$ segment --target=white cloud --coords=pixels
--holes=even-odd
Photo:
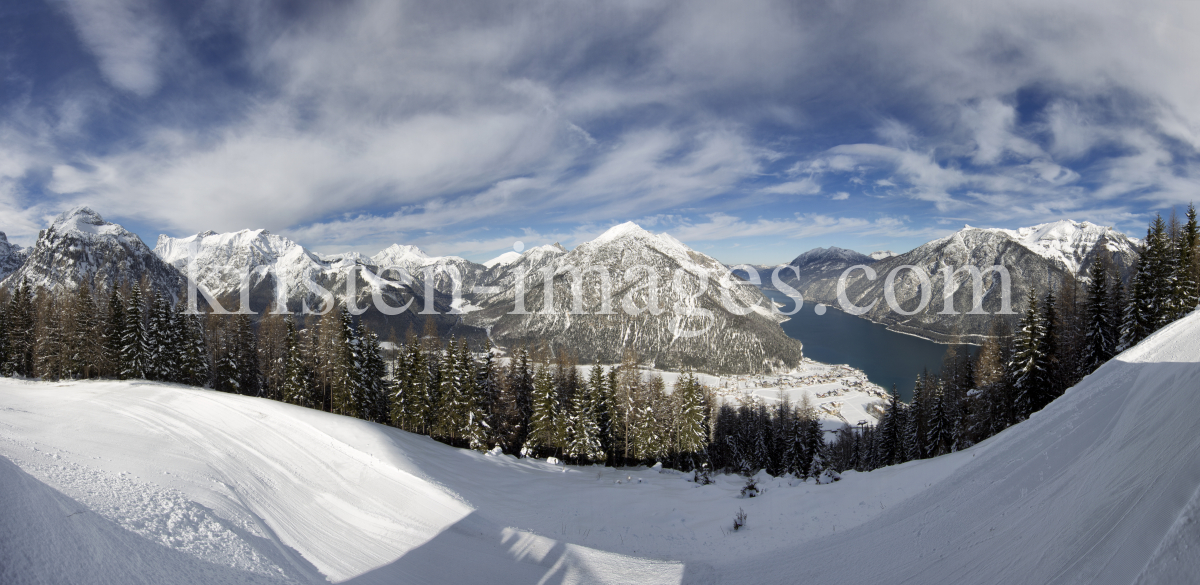
[[[142,96],[152,95],[159,88],[163,57],[167,50],[167,31],[163,26],[152,5],[147,0],[63,0],[65,7],[83,42],[95,56],[101,70],[110,83],[118,88]]]
[[[813,195],[821,192],[821,185],[811,178],[805,178],[799,180],[776,184],[763,189],[764,193],[791,195]]]

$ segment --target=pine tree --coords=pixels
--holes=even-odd
[[[416,433],[428,433],[426,425],[429,409],[429,397],[427,389],[427,370],[421,345],[415,336],[411,334],[403,349],[399,366],[393,376],[395,391],[392,398],[392,423],[405,430]]]
[[[1161,215],[1157,215],[1148,232],[1148,256],[1149,290],[1147,296],[1150,303],[1149,311],[1150,315],[1151,333],[1174,320],[1179,313],[1175,295],[1178,257],[1174,249],[1174,242],[1167,236],[1167,226]]]
[[[178,345],[175,339],[176,328],[172,320],[172,313],[170,305],[161,295],[151,290],[146,332],[147,350],[145,372],[147,378],[160,381],[174,381],[179,377],[176,359],[178,354]]]
[[[501,392],[500,410],[501,414],[497,417],[501,424],[496,430],[497,439],[506,453],[520,456],[530,431],[530,419],[532,412],[533,374],[531,370],[530,354],[527,348],[521,346],[510,361]]]
[[[488,449],[491,443],[491,428],[488,422],[488,411],[485,405],[487,399],[480,385],[481,378],[480,369],[470,351],[465,337],[460,342],[457,354],[458,369],[460,373],[464,406],[467,415],[460,433],[465,441],[468,448],[484,451]]]
[[[67,334],[64,330],[62,304],[50,294],[38,295],[34,305],[35,329],[36,333],[33,338],[34,352],[34,375],[46,380],[58,380],[68,376],[71,368],[70,360],[66,359],[68,350],[66,342]]]
[[[114,286],[109,295],[106,325],[104,329],[104,337],[103,341],[104,355],[102,374],[117,377],[121,377],[126,368],[123,358],[122,345],[122,338],[126,329],[125,302],[118,287]]]
[[[880,466],[887,466],[901,462],[904,446],[903,432],[905,423],[903,419],[902,404],[899,400],[899,393],[893,385],[890,401],[879,424],[878,454]]]
[[[566,451],[568,456],[581,463],[598,461],[604,459],[604,453],[600,440],[600,429],[596,419],[595,393],[585,385],[575,393],[570,408],[570,423],[568,428],[567,445]]]
[[[829,457],[827,446],[819,417],[808,417],[804,426],[806,450],[809,460],[808,468],[809,474],[816,479],[817,483],[820,483],[822,474],[827,468]],[[896,456],[899,457],[899,449]]]
[[[1110,303],[1111,295],[1109,280],[1109,266],[1097,260],[1090,269],[1090,281],[1087,294],[1086,319],[1087,319],[1085,345],[1082,356],[1080,376],[1091,373],[1114,355],[1119,339],[1117,339],[1118,327],[1111,321],[1113,313]]]
[[[381,354],[377,335],[365,325],[361,328],[360,343],[362,381],[361,401],[358,408],[361,418],[383,424],[389,424],[390,411],[386,383],[386,364]]]
[[[140,286],[133,286],[128,304],[125,310],[124,329],[121,336],[120,360],[125,369],[121,373],[121,379],[145,379],[147,372],[148,343],[144,318],[142,294]]]
[[[311,408],[319,407],[319,403],[313,400],[312,392],[309,386],[301,353],[300,338],[294,317],[289,314],[285,320],[284,358],[284,378],[281,391],[283,401],[294,404]]]
[[[807,421],[817,416],[807,393],[802,395],[800,404],[794,407],[792,415],[793,424],[789,425],[784,431],[788,434],[784,439],[787,444],[783,454],[786,470],[799,478],[807,479],[810,475],[812,461],[808,451],[806,428],[807,428]]]
[[[934,394],[928,431],[929,435],[926,442],[929,447],[928,453],[931,458],[951,452],[953,441],[951,436],[952,426],[948,396],[945,391],[939,391]]]
[[[527,445],[530,449],[542,452],[552,451],[559,446],[558,425],[558,400],[549,366],[541,363],[534,374],[533,389],[531,398],[532,410],[530,421],[530,429]]]
[[[34,376],[34,329],[35,325],[34,314],[34,301],[30,288],[22,281],[14,291],[6,310],[7,330],[7,359],[3,366],[3,375],[30,377]]]
[[[333,336],[335,353],[330,356],[330,394],[331,412],[353,417],[359,417],[358,409],[361,401],[361,371],[359,341],[348,311],[344,305],[337,311],[334,320],[329,323],[334,327]]]
[[[212,371],[204,328],[200,315],[186,314],[186,303],[180,301],[176,306],[176,320],[180,325],[180,358],[182,362],[180,374],[182,383],[198,386],[205,386],[211,383],[212,377]]]
[[[475,387],[476,391],[476,405],[480,412],[482,417],[478,422],[486,429],[486,441],[489,447],[497,442],[496,434],[501,427],[502,410],[501,405],[501,395],[498,370],[495,361],[495,350],[491,344],[490,340],[486,340],[486,344],[476,371]]]
[[[74,367],[74,376],[86,379],[98,376],[103,358],[103,350],[100,343],[102,334],[90,286],[83,282],[76,291],[72,313],[73,327],[69,344],[71,348],[71,357]]]
[[[1044,402],[1043,396],[1047,393],[1049,371],[1047,367],[1048,359],[1045,352],[1046,325],[1034,292],[1031,288],[1026,312],[1021,321],[1021,328],[1015,340],[1016,347],[1013,358],[1013,370],[1015,374],[1014,388],[1016,392],[1014,406],[1017,419],[1024,420]]]
[[[613,455],[616,443],[612,439],[612,428],[610,410],[610,402],[612,395],[612,385],[609,377],[602,366],[596,364],[590,369],[587,386],[589,397],[589,405],[598,429],[598,439],[607,458]]]
[[[236,393],[241,393],[241,377],[238,371],[238,358],[237,336],[230,323],[224,322],[215,330],[213,342],[215,356],[214,365],[214,389],[225,392]]]
[[[1033,406],[1034,411],[1041,410],[1053,400],[1062,394],[1065,389],[1063,385],[1061,346],[1062,324],[1060,320],[1055,296],[1052,289],[1044,299],[1042,321],[1044,329],[1042,340],[1041,354],[1043,358],[1042,367],[1046,373],[1040,387],[1041,392],[1035,393],[1035,400]]]
[[[1200,258],[1198,258],[1198,246],[1200,246],[1200,229],[1197,225],[1197,214],[1194,204],[1190,204],[1186,215],[1187,221],[1180,232],[1176,248],[1178,252],[1176,287],[1174,294],[1177,300],[1178,312],[1179,317],[1195,309],[1200,301]]]
[[[636,459],[636,428],[639,411],[637,403],[642,384],[637,355],[630,348],[624,352],[622,362],[616,371],[616,379],[613,385],[613,399],[610,404],[614,433],[614,441],[620,443],[619,449],[622,460]]]
[[[703,461],[708,434],[706,428],[706,414],[704,390],[693,373],[688,372],[677,381],[672,395],[674,411],[674,431],[675,443],[673,449],[677,453],[685,471],[700,465]]]
[[[3,290],[0,288],[0,375],[8,375],[5,371],[8,360],[8,336],[9,336],[7,312],[9,307],[7,302],[3,302]]]

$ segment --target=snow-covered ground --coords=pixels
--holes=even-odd
[[[836,430],[847,424],[854,426],[860,423],[875,424],[881,416],[889,395],[883,388],[869,381],[865,373],[848,365],[820,363],[806,358],[797,367],[785,373],[745,375],[725,375],[695,374],[699,381],[713,389],[719,400],[736,405],[751,398],[769,405],[778,403],[782,392],[793,406],[799,405],[805,395],[818,413],[826,430]],[[650,369],[643,369],[644,375],[658,375],[662,377],[669,390],[683,373]],[[588,366],[581,366],[581,372],[586,376]]]
[[[1200,314],[1193,314],[1112,361],[1031,419],[961,453],[862,474],[850,473],[832,486],[770,479],[761,498],[739,499],[740,478],[720,477],[714,485],[699,486],[672,472],[567,467],[459,450],[398,430],[269,401],[167,385],[125,382],[48,383],[0,380],[0,583],[416,582],[421,583],[708,583],[742,581],[760,583],[1188,583],[1199,573],[1200,423],[1195,407],[1200,369]],[[746,529],[731,531],[733,515],[741,508],[749,515]]]

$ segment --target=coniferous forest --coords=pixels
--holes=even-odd
[[[619,365],[579,367],[568,348],[516,347],[503,360],[492,346],[470,347],[464,339],[441,340],[432,320],[421,334],[409,330],[401,341],[390,331],[388,343],[340,306],[319,316],[186,314],[181,300],[167,297],[143,281],[99,292],[86,284],[59,295],[33,291],[23,283],[0,293],[0,374],[45,380],[107,378],[172,382],[276,400],[389,425],[459,447],[606,465],[656,463],[682,470],[783,474],[829,482],[845,469],[862,471],[961,450],[1031,416],[1110,358],[1194,309],[1200,294],[1199,236],[1194,205],[1183,220],[1158,217],[1150,224],[1135,268],[1125,280],[1103,255],[1080,280],[1069,276],[1050,290],[1031,292],[1017,331],[997,319],[991,336],[974,356],[948,351],[940,373],[919,376],[911,403],[900,402],[895,391],[877,426],[843,427],[829,438],[811,404],[790,404],[785,395],[773,406],[751,399],[735,404],[720,404],[694,374],[684,372],[669,390],[661,375],[646,375],[633,351]]]

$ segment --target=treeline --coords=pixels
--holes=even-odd
[[[496,449],[519,456],[556,457],[576,463],[634,464],[659,462],[684,471],[699,468],[735,471],[766,469],[816,476],[825,468],[825,447],[817,415],[807,404],[794,410],[784,401],[771,437],[788,437],[787,458],[769,464],[760,462],[758,423],[769,418],[759,405],[723,406],[718,413],[711,391],[689,373],[680,376],[670,389],[660,375],[645,375],[636,356],[628,350],[621,365],[581,370],[567,352],[527,347],[516,348],[507,360],[498,360],[492,347],[470,348],[465,340],[441,340],[431,320],[421,336],[410,332],[403,343],[380,344],[377,333],[354,321],[344,307],[305,321],[268,312],[256,322],[248,315],[185,314],[183,298],[173,303],[144,284],[122,287],[96,299],[88,285],[66,294],[36,294],[22,283],[0,307],[0,362],[3,374],[50,380],[95,378],[138,379],[186,384],[281,401],[393,426],[460,447],[482,450]]]
[[[144,283],[124,286],[98,298],[87,285],[63,294],[36,293],[22,282],[0,305],[0,373],[49,380],[98,378],[139,379],[186,384],[281,401],[394,426],[456,446],[482,450],[498,447],[507,453],[613,465],[658,462],[687,471],[705,462],[713,399],[693,374],[682,375],[669,391],[660,375],[644,375],[631,351],[619,367],[592,366],[585,377],[566,352],[553,353],[544,348],[517,348],[503,365],[492,347],[470,348],[465,340],[441,340],[431,320],[422,336],[409,332],[406,342],[381,344],[377,334],[354,320],[344,307],[301,322],[291,315],[265,314],[256,322],[248,315],[185,314],[182,298],[173,303]]]
[[[969,447],[1032,415],[1120,352],[1195,309],[1200,298],[1200,258],[1196,255],[1200,241],[1195,206],[1189,206],[1184,224],[1173,215],[1168,221],[1159,216],[1150,224],[1128,283],[1123,283],[1110,258],[1102,255],[1090,268],[1086,286],[1069,276],[1042,297],[1032,291],[1017,331],[1011,331],[998,319],[991,337],[974,357],[948,352],[939,376],[926,373],[917,378],[912,403],[904,404],[893,397],[876,427],[860,429],[842,428],[831,447],[830,462],[835,469],[867,470],[911,460],[932,457]]]
[[[951,345],[938,376],[925,372],[917,378],[911,403],[900,402],[895,388],[877,426],[843,427],[827,443],[808,405],[792,409],[784,397],[773,407],[754,400],[738,405],[722,405],[715,419],[709,454],[715,468],[747,473],[763,469],[776,476],[791,473],[801,477],[832,477],[829,472],[862,471],[958,451],[985,439],[1037,412],[1113,356],[1196,308],[1200,291],[1196,210],[1189,206],[1185,222],[1157,217],[1150,225],[1130,280],[1124,284],[1110,257],[1102,255],[1090,268],[1086,286],[1070,276],[1042,296],[1031,291],[1027,308],[1015,333],[999,318],[988,341],[974,355],[960,354]]]

